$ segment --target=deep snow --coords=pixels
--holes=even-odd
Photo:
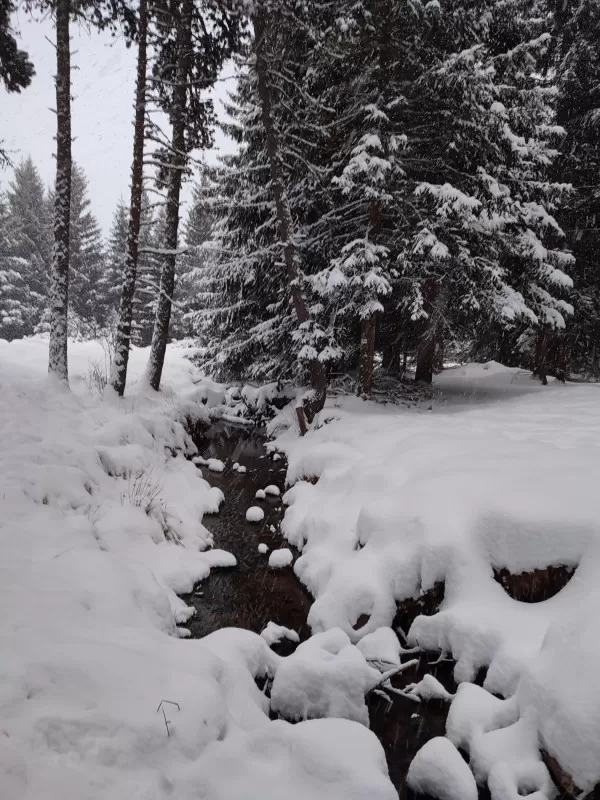
[[[439,582],[445,583],[445,598],[438,614],[417,617],[408,634],[408,644],[449,654],[456,660],[455,678],[470,687],[481,668],[488,668],[484,684],[465,716],[460,744],[471,753],[471,764],[479,781],[488,784],[494,798],[517,797],[527,786],[549,798],[554,792],[539,749],[555,757],[583,791],[600,782],[600,647],[596,621],[600,598],[600,458],[600,395],[598,385],[539,385],[526,373],[492,363],[449,370],[438,377],[432,409],[408,411],[347,397],[332,398],[307,436],[299,439],[291,410],[286,410],[271,424],[276,447],[288,456],[287,510],[282,528],[287,539],[302,552],[293,569],[315,598],[308,620],[314,632],[340,627],[354,643],[383,626],[391,626],[399,602],[427,591]],[[558,595],[536,605],[516,601],[494,580],[493,568],[506,568],[515,573],[560,564],[578,567],[569,584]],[[491,703],[490,716],[477,723],[486,699]],[[451,708],[462,708],[466,695],[460,691]]]
[[[0,484],[2,491],[0,537],[0,797],[10,800],[99,800],[128,797],[150,800],[245,800],[249,797],[307,799],[317,796],[333,800],[366,797],[389,800],[397,796],[388,778],[382,747],[365,727],[347,720],[317,720],[296,725],[268,720],[268,702],[253,677],[276,673],[281,661],[258,634],[228,628],[198,641],[185,641],[185,623],[191,612],[178,597],[217,566],[232,566],[232,555],[207,548],[211,537],[201,523],[203,512],[215,512],[224,498],[203,479],[201,470],[184,457],[195,451],[181,423],[189,418],[204,418],[223,401],[223,389],[207,381],[194,385],[199,376],[182,347],[169,347],[162,392],[155,395],[141,381],[148,351],[133,350],[130,361],[131,382],[125,400],[90,390],[86,381],[90,360],[103,361],[103,351],[97,343],[70,344],[71,393],[47,377],[47,341],[33,339],[0,344]]]

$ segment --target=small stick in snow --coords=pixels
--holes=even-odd
[[[159,704],[156,710],[157,712],[162,709],[163,716],[167,732],[167,736],[170,737],[170,730],[169,728],[170,720],[167,719],[165,710],[164,705],[165,703],[173,705],[177,707],[178,711],[182,710],[177,702],[163,699]]]

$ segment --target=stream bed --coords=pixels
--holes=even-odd
[[[256,491],[275,484],[284,495],[286,464],[284,458],[267,452],[265,435],[259,429],[218,422],[195,439],[200,454],[204,459],[217,458],[226,464],[223,472],[212,472],[202,466],[203,476],[213,485],[222,489],[226,497],[218,515],[205,515],[202,522],[214,537],[214,546],[232,552],[237,560],[236,568],[212,570],[209,577],[182,598],[198,612],[186,626],[196,639],[224,627],[240,627],[260,633],[270,621],[295,630],[304,642],[311,634],[306,621],[312,598],[294,574],[292,566],[274,571],[268,568],[268,555],[259,553],[258,544],[265,543],[270,550],[289,546],[279,531],[285,508],[279,496],[256,501]],[[448,704],[437,700],[418,703],[396,695],[391,706],[372,693],[368,699],[370,726],[385,750],[391,780],[403,800],[415,797],[406,785],[405,777],[413,757],[424,743],[435,736],[444,735]],[[420,680],[426,673],[434,674],[451,693],[456,689],[452,675],[454,662],[445,661],[432,665],[435,656],[423,653],[419,659],[419,663],[391,681],[398,688]],[[246,510],[253,505],[263,507],[265,518],[259,523],[246,522]],[[282,655],[288,655],[296,646],[284,640],[276,649]],[[241,473],[232,468],[236,462],[247,470]]]

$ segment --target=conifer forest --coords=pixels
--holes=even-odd
[[[548,800],[600,799],[600,501],[600,0],[0,0],[0,800]]]

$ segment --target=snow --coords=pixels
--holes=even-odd
[[[280,489],[275,485],[268,485],[264,490],[265,495],[267,495],[275,497],[280,497],[281,493]]]
[[[478,794],[476,782],[467,764],[452,743],[446,737],[435,737],[429,741],[422,747],[413,760],[407,775],[407,784],[413,791],[443,800],[477,800]]]
[[[257,506],[252,506],[246,510],[246,519],[248,522],[257,523],[261,522],[264,518],[265,515],[263,509]]]
[[[245,474],[247,471],[247,467],[244,465],[239,465],[237,470],[239,474]]]
[[[286,627],[282,626],[270,621],[260,635],[269,646],[279,643],[283,638],[295,643],[299,642],[299,637],[296,631]]]
[[[269,548],[268,547],[265,543],[259,543],[257,548],[259,553],[263,554],[267,553]]]
[[[205,459],[199,456],[195,456],[192,460],[194,464],[206,466],[210,471],[220,473],[224,471],[225,467],[224,462],[218,459],[214,458]]]
[[[294,653],[279,663],[271,689],[271,708],[287,720],[294,721],[324,717],[337,717],[356,721],[368,726],[368,713],[365,702],[365,695],[380,679],[380,672],[369,666],[359,649],[351,644],[349,637],[339,629],[333,629],[324,633],[318,634],[298,646]]]
[[[293,554],[289,548],[280,548],[272,551],[269,557],[268,565],[272,569],[279,569],[290,565],[293,560]]]
[[[255,498],[258,499],[265,499],[266,495],[265,491],[263,489],[259,489],[256,491]]]
[[[378,662],[386,665],[386,669],[390,666],[399,666],[401,662],[400,655],[401,646],[397,636],[391,628],[386,627],[382,627],[371,633],[366,635],[358,642],[357,646],[367,660],[371,662]]]
[[[556,759],[583,791],[600,782],[600,697],[597,690],[600,650],[593,613],[600,600],[596,577],[600,571],[600,530],[598,496],[600,437],[599,386],[551,383],[544,388],[526,371],[491,362],[446,369],[434,382],[434,402],[413,411],[342,396],[330,398],[311,432],[300,438],[283,414],[273,422],[275,445],[288,459],[286,513],[280,531],[301,553],[293,565],[296,574],[315,598],[307,619],[314,633],[339,628],[355,643],[392,624],[399,603],[444,583],[444,600],[438,612],[416,618],[408,633],[408,645],[447,654],[456,661],[454,676],[467,689],[482,668],[488,668],[483,688],[475,687],[478,703],[470,703],[459,728],[455,720],[465,701],[461,686],[448,718],[448,737],[469,752],[474,772],[493,789],[495,800],[528,785],[550,797],[549,776],[540,756],[540,746]],[[552,564],[578,568],[563,591],[541,603],[522,603],[512,599],[494,577],[493,569],[505,568],[514,573],[543,569]],[[494,712],[489,719],[476,722],[489,701]],[[418,693],[431,691],[432,686],[420,683]]]
[[[428,700],[435,699],[445,701],[450,701],[454,695],[448,692],[440,681],[430,674],[426,674],[418,683],[406,687],[407,691],[416,696],[422,700]]]
[[[92,800],[132,796],[164,800],[279,798],[282,785],[291,800],[359,798],[390,800],[397,796],[388,778],[382,747],[366,728],[344,720],[320,720],[293,725],[269,721],[269,702],[254,680],[275,675],[281,662],[262,637],[248,631],[226,628],[200,640],[187,639],[183,626],[194,612],[175,593],[188,592],[214,568],[236,564],[232,554],[210,549],[211,536],[202,523],[203,513],[217,511],[224,496],[212,489],[189,459],[196,451],[182,424],[192,420],[208,423],[215,406],[202,402],[201,376],[187,357],[194,350],[169,344],[161,393],[151,392],[142,380],[149,350],[131,350],[128,392],[122,400],[106,389],[102,396],[88,387],[89,362],[103,357],[99,343],[69,343],[71,391],[47,378],[48,343],[41,338],[0,343],[0,478],[3,506],[0,521],[0,668],[0,797],[18,800],[81,798]]]

